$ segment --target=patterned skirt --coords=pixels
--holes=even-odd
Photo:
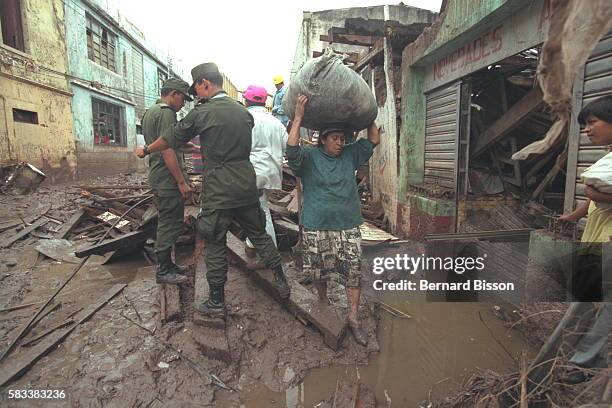
[[[304,230],[302,238],[302,248],[303,268],[304,272],[310,275],[315,282],[333,279],[346,287],[359,287],[361,279],[362,253],[361,244],[361,234],[358,227],[352,229],[339,231],[317,230]]]

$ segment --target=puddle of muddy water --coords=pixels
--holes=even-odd
[[[442,398],[457,390],[460,384],[478,369],[491,369],[501,373],[516,371],[516,364],[506,351],[518,359],[523,349],[533,353],[516,332],[509,332],[491,312],[492,305],[481,303],[412,303],[387,297],[384,301],[410,315],[413,319],[398,319],[382,311],[378,334],[381,352],[370,359],[370,363],[365,366],[333,366],[315,369],[308,373],[303,382],[283,393],[274,393],[262,385],[256,385],[247,390],[244,408],[292,408],[313,407],[334,394],[337,381],[361,379],[375,394],[378,403],[389,401],[395,407],[418,407],[422,400]]]

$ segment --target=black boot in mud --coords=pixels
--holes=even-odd
[[[210,285],[210,294],[209,299],[195,306],[195,310],[200,313],[207,316],[215,317],[219,317],[223,316],[225,311],[224,294],[224,286]]]
[[[172,262],[170,257],[170,253],[162,252],[157,254],[158,262],[156,269],[156,282],[159,284],[178,284],[183,283],[189,279],[185,276],[177,273],[177,272],[172,266],[177,267]]]

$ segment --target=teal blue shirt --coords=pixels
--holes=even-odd
[[[302,224],[307,230],[345,230],[357,227],[363,223],[355,174],[356,170],[372,156],[374,144],[366,139],[361,139],[356,142],[346,146],[338,157],[331,156],[324,152],[323,147],[315,147],[288,146],[286,152],[290,167],[296,176],[301,177],[303,191]]]

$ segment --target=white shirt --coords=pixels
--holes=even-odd
[[[248,108],[254,119],[254,127],[252,131],[252,144],[250,156],[250,160],[255,170],[257,186],[258,189],[273,189],[280,190],[282,187],[282,168],[283,158],[288,137],[288,133],[282,123],[263,107],[257,106],[253,106]]]

